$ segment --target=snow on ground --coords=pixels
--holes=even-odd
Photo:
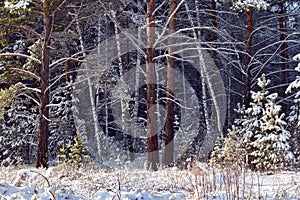
[[[78,200],[98,200],[113,199],[136,200],[142,199],[147,200],[159,200],[170,199],[174,200],[193,199],[236,199],[234,195],[238,195],[241,199],[300,199],[300,173],[294,172],[282,172],[274,174],[261,174],[248,172],[244,174],[226,170],[222,171],[213,172],[212,169],[194,168],[190,170],[181,170],[173,168],[160,170],[156,172],[151,172],[143,170],[137,170],[127,169],[112,171],[105,170],[93,167],[76,169],[64,166],[58,166],[47,169],[37,169],[28,167],[20,168],[7,167],[0,168],[0,199],[33,200],[47,200],[52,199],[61,200],[65,199]],[[239,187],[235,187],[237,182]]]

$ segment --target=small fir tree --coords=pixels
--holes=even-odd
[[[243,123],[247,118],[245,114],[245,107],[238,104],[238,109],[235,109],[236,112],[238,116],[234,121],[234,124],[231,129],[228,129],[227,137],[225,138],[218,138],[217,144],[216,145],[212,153],[212,157],[211,161],[213,165],[220,167],[232,166],[234,164],[241,166],[245,165],[246,162],[245,157],[246,159],[246,154],[245,150],[241,148],[240,139],[242,136],[242,125]]]
[[[60,154],[58,155],[59,163],[67,163],[72,164],[79,167],[80,165],[90,163],[91,161],[91,157],[90,159],[89,153],[83,142],[83,140],[79,133],[77,132],[75,137],[74,138],[73,144],[64,144],[60,149]]]
[[[291,132],[291,136],[290,141],[292,149],[293,152],[298,162],[299,160],[300,162],[300,90],[297,88],[300,88],[300,76],[297,76],[295,80],[289,85],[286,91],[286,93],[291,93],[293,89],[294,91],[296,88],[296,91],[294,99],[294,105],[291,106],[289,116],[287,117],[289,124],[288,122],[288,127]],[[293,57],[294,60],[299,62],[300,60],[300,54],[297,55]],[[300,72],[300,62],[297,67],[294,69],[298,72]]]
[[[287,124],[284,119],[284,114],[280,114],[281,106],[276,104],[275,101],[277,97],[276,93],[271,94],[267,91],[266,87],[270,84],[270,80],[266,80],[265,75],[262,75],[262,77],[258,79],[258,85],[261,89],[261,91],[255,92],[251,92],[252,101],[248,109],[239,109],[241,118],[235,121],[233,126],[224,142],[221,153],[223,154],[223,162],[227,163],[238,162],[246,162],[252,170],[267,170],[280,168],[293,161],[293,155],[290,150],[289,139],[290,135],[289,131],[285,128]]]
[[[291,149],[297,161],[300,161],[300,125],[299,127],[300,121],[300,102],[297,96],[294,100],[294,105],[291,106],[289,115],[287,116],[288,124],[288,129],[291,133],[290,141]]]

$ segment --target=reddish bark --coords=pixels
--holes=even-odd
[[[212,9],[211,14],[212,14],[211,21],[212,19],[212,24],[213,28],[216,28],[217,26],[217,20],[216,5],[216,1],[214,0],[212,0],[212,4],[211,5]],[[217,42],[217,33],[215,32],[213,32],[212,36],[212,40],[213,42]]]
[[[46,0],[43,3],[44,12],[43,10],[43,21],[45,36],[43,46],[42,56],[42,60],[40,74],[41,78],[40,83],[41,94],[40,95],[40,114],[39,119],[38,136],[37,157],[36,166],[37,168],[42,167],[48,167],[48,149],[49,127],[49,110],[47,106],[49,103],[49,74],[50,54],[50,50],[49,46],[50,46],[51,22],[51,17],[49,9],[49,2]]]
[[[147,40],[146,63],[146,67],[147,97],[147,134],[148,158],[149,170],[157,170],[157,165],[159,164],[159,160],[158,143],[156,130],[157,128],[156,105],[155,106],[156,100],[155,85],[156,81],[155,64],[154,60],[155,54],[154,41],[155,43],[155,30],[154,17],[153,13],[155,0],[147,0]]]
[[[285,92],[285,88],[284,86],[287,82],[287,75],[286,70],[288,67],[287,61],[288,59],[288,51],[287,53],[288,46],[286,42],[284,41],[286,37],[286,32],[285,13],[284,2],[280,2],[279,5],[280,9],[281,9],[279,14],[280,14],[279,20],[280,42],[281,42],[280,49],[280,57],[281,63],[280,61],[281,71],[280,75],[282,88],[281,93],[281,95],[284,99],[286,96]],[[286,109],[286,105],[283,101],[282,108],[284,112]]]
[[[166,130],[165,147],[163,157],[163,164],[167,166],[171,164],[173,162],[174,142],[174,137],[175,133],[174,128],[174,78],[174,72],[175,60],[173,56],[174,49],[174,45],[176,41],[175,37],[171,36],[170,36],[168,41],[169,45],[168,52],[170,57],[168,59],[167,81],[167,95],[166,116],[166,123],[165,132]],[[169,24],[170,35],[176,32],[176,14],[172,14],[175,12],[176,6],[177,5],[176,0],[172,0],[170,7],[170,14],[171,16]]]
[[[246,107],[248,107],[250,102],[251,97],[250,95],[251,83],[250,68],[250,64],[252,48],[252,37],[251,37],[253,29],[252,12],[253,12],[251,8],[249,8],[249,12],[248,10],[246,14],[247,22],[246,41],[246,47],[245,66],[245,85],[244,92],[245,90],[244,99],[244,103]]]

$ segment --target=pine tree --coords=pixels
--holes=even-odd
[[[27,27],[23,26],[24,22],[30,27],[37,27],[36,18],[34,18],[32,14],[31,15],[27,6],[29,6],[29,1],[25,1],[16,3],[17,1],[7,0],[0,2],[0,47],[2,52],[8,52],[12,53],[14,52],[27,54],[26,48],[31,42],[29,38],[23,37],[22,38],[22,34]],[[24,65],[26,61],[25,59],[17,57],[12,58],[10,57],[6,57],[0,59],[0,75],[1,73],[0,83],[8,88],[12,84],[25,78],[28,79],[28,77],[21,77],[16,71],[9,69],[12,67],[16,68]]]
[[[156,97],[155,88],[156,77],[155,70],[155,61],[154,63],[155,51],[154,45],[155,41],[155,13],[154,15],[155,7],[155,0],[147,1],[147,13],[148,13],[146,21],[147,31],[147,43],[148,47],[146,53],[146,66],[147,98],[147,133],[148,137],[147,139],[148,153],[148,157],[149,169],[156,171],[158,169],[159,159],[158,146],[157,133],[156,135],[157,127],[157,120],[155,102]]]
[[[294,90],[296,89],[297,90],[294,98],[294,105],[292,105],[290,109],[291,111],[288,116],[289,128],[292,134],[291,135],[290,143],[291,143],[292,150],[298,162],[300,159],[300,90],[298,89],[300,86],[300,76],[297,76],[295,80],[289,85],[286,91],[286,93],[291,93],[293,89]],[[296,61],[300,61],[300,54],[299,54],[295,56],[292,58]],[[298,72],[300,72],[300,62],[297,67],[294,69]]]
[[[228,129],[227,137],[223,138],[218,138],[217,142],[212,153],[212,157],[211,161],[213,165],[220,167],[228,167],[234,165],[232,164],[237,164],[240,166],[244,166],[246,163],[246,150],[241,147],[240,140],[242,138],[243,134],[242,129],[244,121],[247,119],[245,112],[246,109],[245,106],[240,106],[240,104],[238,104],[238,108],[236,109],[235,110],[238,116],[234,121],[234,125],[232,125],[231,129]]]
[[[233,0],[233,4],[232,9],[247,13],[246,14],[246,20],[247,20],[246,24],[247,30],[246,29],[245,48],[244,62],[245,80],[244,86],[245,88],[244,99],[244,103],[246,107],[248,107],[250,102],[250,98],[251,82],[251,71],[252,69],[251,58],[253,54],[252,39],[253,41],[253,14],[255,10],[264,10],[266,9],[268,5],[265,1],[261,0]]]
[[[233,4],[232,9],[242,11],[248,12],[249,11],[252,9],[262,10],[266,10],[268,3],[266,1],[262,0],[233,0]]]
[[[73,142],[72,144],[63,144],[60,149],[60,152],[58,156],[59,162],[67,163],[75,165],[78,167],[83,164],[86,164],[90,162],[91,160],[89,153],[87,149],[84,144],[83,140],[79,133],[77,132]]]
[[[53,106],[50,107],[49,112],[51,121],[50,125],[49,140],[49,158],[53,159],[57,157],[57,153],[59,152],[59,148],[63,145],[71,144],[73,140],[76,135],[76,129],[73,117],[72,103],[72,99],[68,99],[68,95],[70,92],[65,90],[66,86],[64,85],[57,88],[51,93],[51,97],[50,101]]]
[[[288,129],[291,133],[290,141],[291,149],[294,155],[295,155],[296,161],[299,161],[300,159],[300,128],[299,124],[300,120],[300,102],[298,98],[296,97],[294,100],[294,104],[290,107],[290,111],[288,116],[287,117],[288,125]]]
[[[37,88],[31,88],[34,92],[36,102],[39,106],[38,133],[38,140],[36,156],[36,167],[48,167],[49,128],[50,120],[49,108],[50,98],[50,87],[54,85],[51,81],[57,82],[56,80],[50,79],[51,74],[50,67],[52,71],[66,62],[74,58],[71,53],[66,56],[58,53],[54,55],[55,51],[54,44],[56,44],[58,39],[56,36],[55,31],[62,30],[61,23],[56,23],[57,16],[62,16],[57,13],[63,13],[64,18],[63,22],[67,21],[70,15],[64,15],[68,12],[61,12],[62,7],[68,3],[68,1],[61,0],[53,1],[44,0],[32,1],[28,0],[22,1],[7,0],[5,3],[5,7],[16,16],[25,17],[21,22],[21,26],[15,26],[14,29],[21,29],[21,36],[28,39],[32,46],[26,45],[25,48],[26,52],[20,52],[16,51],[1,53],[0,58],[19,58],[29,62],[22,64],[17,69],[16,65],[12,65],[19,74],[28,76],[34,79]],[[30,23],[29,16],[33,16],[36,21],[41,22],[39,26],[34,26]],[[64,33],[65,38],[70,34]],[[37,51],[32,51],[34,46]],[[67,41],[64,46],[68,46]],[[69,25],[68,23],[63,26]]]
[[[1,112],[0,123],[1,123],[0,130],[0,163],[6,166],[10,164],[29,164],[33,163],[35,155],[35,145],[37,141],[37,125],[36,121],[38,116],[38,108],[26,94],[24,91],[25,86],[20,83],[14,85],[7,89],[0,91],[0,102]]]
[[[250,91],[252,100],[249,107],[243,111],[243,109],[239,109],[241,117],[240,119],[236,120],[225,141],[221,151],[219,150],[224,155],[221,160],[225,163],[239,162],[242,161],[246,163],[253,170],[258,170],[262,171],[280,168],[292,162],[293,160],[293,155],[290,150],[289,139],[290,135],[289,131],[285,128],[287,124],[284,118],[284,114],[281,114],[281,106],[276,104],[277,93],[269,94],[266,87],[270,84],[270,80],[266,80],[265,75],[262,75],[262,77],[258,79],[258,85],[261,90],[257,92]]]
[[[252,92],[252,102],[246,112],[249,116],[248,120],[243,123],[243,127],[244,134],[241,142],[242,147],[245,148],[248,154],[248,161],[250,166],[255,169],[264,170],[280,168],[286,164],[292,162],[293,158],[288,141],[290,136],[289,131],[285,128],[287,124],[284,118],[284,114],[281,114],[281,105],[276,105],[275,101],[278,95],[277,93],[269,94],[266,88],[270,83],[270,80],[266,80],[264,75],[258,79],[258,85],[262,90],[258,92]]]

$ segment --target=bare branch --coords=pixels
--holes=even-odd
[[[23,95],[28,98],[32,100],[32,101],[36,103],[36,105],[40,106],[40,102],[39,102],[33,97],[25,93]]]
[[[35,58],[31,56],[25,55],[27,54],[15,53],[2,53],[1,52],[0,57],[19,57],[26,58],[35,62],[39,64],[41,64],[41,61],[40,60]]]
[[[52,68],[58,65],[67,61],[74,60],[72,61],[83,62],[83,60],[78,59],[74,58],[74,57],[83,53],[83,51],[79,51],[81,52],[78,52],[69,57],[67,57],[59,59],[51,64],[50,65],[49,67]]]
[[[34,88],[25,86],[24,89],[25,90],[34,92],[39,93],[41,93],[41,90],[37,88]]]
[[[30,3],[32,4],[36,7],[40,9],[42,9],[42,4],[41,6],[40,1],[34,0],[32,0]]]
[[[38,39],[42,41],[42,36],[38,33],[32,29],[28,28],[24,26],[19,27],[20,30],[26,31],[32,34],[38,38]]]
[[[185,1],[186,0],[181,0],[175,9],[174,12],[171,13],[168,19],[166,24],[163,29],[162,33],[158,36],[158,38],[154,44],[153,47],[157,47],[156,46],[160,41],[160,40],[164,35],[167,30],[168,24],[169,26],[170,21],[175,14],[176,14],[178,10]]]
[[[63,0],[55,9],[53,12],[53,14],[61,8],[62,6],[66,1],[67,0]],[[49,5],[52,6],[53,2]]]
[[[9,68],[21,74],[27,75],[37,80],[38,81],[40,81],[40,77],[33,73],[29,71],[17,68]]]
[[[158,10],[169,1],[167,0],[166,0],[160,4],[153,12],[151,15],[155,15]]]

